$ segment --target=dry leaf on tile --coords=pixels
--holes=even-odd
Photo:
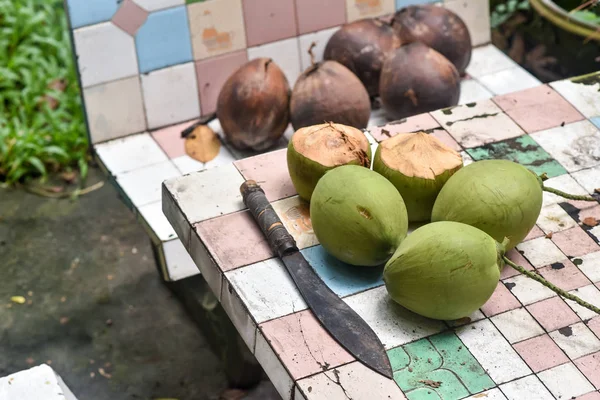
[[[216,157],[219,154],[221,143],[215,132],[209,127],[205,125],[197,126],[192,133],[186,137],[185,144],[185,150],[187,155],[200,162],[205,163],[210,161]]]
[[[587,226],[592,227],[593,227],[597,226],[599,222],[593,217],[587,217],[583,219],[582,223]]]

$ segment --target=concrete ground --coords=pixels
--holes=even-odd
[[[172,294],[161,282],[154,262],[148,237],[128,210],[117,197],[116,191],[107,183],[100,189],[73,201],[66,199],[49,199],[17,190],[0,189],[0,377],[46,362],[56,370],[79,399],[109,400],[132,399],[175,399],[182,400],[274,398],[272,386],[267,382],[250,394],[227,390],[222,368],[198,329]],[[104,178],[98,170],[91,168],[87,184],[92,184]],[[12,296],[24,296],[25,304],[19,304],[19,299]]]

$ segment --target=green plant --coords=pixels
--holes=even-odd
[[[78,167],[83,178],[87,172],[87,140],[79,90],[66,19],[60,0],[0,0],[0,82],[0,181],[10,185],[36,177],[46,178],[49,172],[67,171]]]
[[[491,8],[490,21],[492,29],[497,28],[511,18],[514,14],[520,10],[528,10],[530,6],[528,0],[497,0],[491,2],[490,7]]]

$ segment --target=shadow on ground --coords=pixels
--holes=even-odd
[[[79,399],[109,400],[169,398],[183,400],[217,399],[226,388],[226,380],[218,360],[208,347],[204,338],[172,293],[162,284],[154,262],[148,237],[109,184],[75,201],[48,199],[16,190],[0,190],[0,377],[46,362],[56,370]],[[91,169],[88,185],[103,179],[98,170]],[[11,301],[11,296],[23,296],[27,300],[23,305]],[[266,398],[263,386],[251,398]]]

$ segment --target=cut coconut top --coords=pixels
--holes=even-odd
[[[440,140],[424,132],[399,134],[380,143],[381,150],[380,151],[381,160],[390,168],[399,172],[408,177],[415,177],[425,179],[433,179],[447,171],[459,168],[463,163],[462,157],[459,153],[443,144]]]
[[[329,123],[310,126],[298,129],[292,137],[292,145],[296,151],[309,159],[327,167],[332,167],[346,164],[354,160],[359,160],[362,165],[369,166],[370,162],[367,151],[370,145],[367,138],[362,131],[353,127],[329,122]]]

